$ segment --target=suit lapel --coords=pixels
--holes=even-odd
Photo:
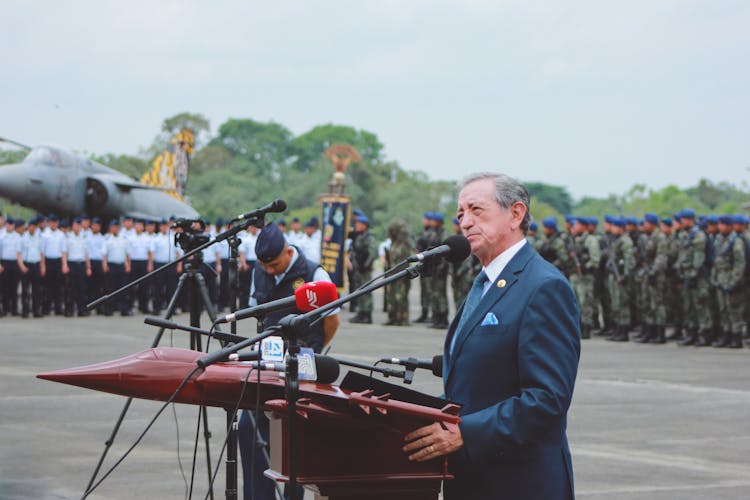
[[[449,357],[445,379],[447,383],[456,359],[460,354],[463,346],[469,336],[473,334],[478,325],[489,311],[501,300],[507,295],[518,280],[525,266],[535,253],[527,242],[511,260],[491,285],[460,331],[454,331],[461,315],[457,313],[449,329],[450,334],[446,337],[446,352],[450,345],[452,334],[457,336],[453,352]],[[458,312],[463,314],[463,304]]]

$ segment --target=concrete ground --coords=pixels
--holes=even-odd
[[[612,343],[597,338],[584,342],[576,391],[569,418],[569,436],[574,462],[577,497],[585,499],[644,500],[677,499],[750,499],[750,349],[738,350]],[[144,325],[141,317],[117,317],[19,319],[10,317],[0,318],[0,374],[4,381],[0,395],[0,499],[80,499],[126,399],[36,379],[36,373],[115,359],[150,347],[156,329]],[[168,407],[137,448],[89,499],[185,498],[189,479],[197,412],[194,406]],[[350,312],[342,312],[342,324],[330,354],[360,362],[372,362],[384,356],[429,358],[441,350],[444,332],[417,325],[396,328],[380,326],[386,317],[377,311],[374,325],[349,325]],[[132,404],[107,460],[104,471],[130,446],[159,408],[159,403],[138,400]],[[214,467],[224,438],[225,418],[223,410],[210,409],[211,457]],[[204,498],[207,491],[205,450],[200,440],[193,498]],[[440,381],[425,371],[418,371],[413,387],[433,395],[441,392]],[[214,488],[215,498],[224,498],[223,465]],[[239,323],[239,335],[250,335],[254,330],[254,320]],[[171,340],[178,347],[187,347],[187,335],[176,331]],[[412,293],[412,318],[417,316],[418,297]],[[187,324],[189,315],[179,314],[174,320]],[[161,345],[170,345],[170,337],[166,335]],[[382,304],[382,296],[376,296],[375,305]]]

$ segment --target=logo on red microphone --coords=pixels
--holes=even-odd
[[[311,289],[307,289],[306,292],[306,296],[308,304],[311,308],[317,308],[319,307],[318,300],[318,296],[316,292],[315,294],[315,291]]]

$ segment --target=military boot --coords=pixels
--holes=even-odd
[[[716,340],[712,343],[712,347],[719,348],[723,348],[729,346],[730,342],[731,333],[726,332],[722,329],[719,333]]]
[[[639,343],[648,343],[652,337],[653,325],[641,324],[640,334],[633,340]]]
[[[589,339],[591,338],[591,334],[592,328],[590,325],[582,325],[581,330],[581,338],[584,339]]]
[[[625,342],[629,341],[629,326],[617,326],[615,330],[615,334],[607,339],[609,340],[620,342]]]
[[[362,312],[358,312],[356,316],[350,319],[350,323],[363,324],[368,324],[372,323],[371,314],[371,313]]]
[[[655,344],[662,344],[666,343],[665,332],[665,325],[653,325],[654,333],[649,342]]]
[[[442,314],[437,314],[433,315],[433,323],[428,327],[435,329],[447,329],[449,325],[447,318],[447,312]]]
[[[419,323],[425,323],[429,321],[429,314],[428,309],[423,308],[422,311],[421,316],[414,321],[414,322]]]
[[[729,337],[729,342],[728,346],[731,348],[741,348],[743,347],[742,340],[742,334],[740,333],[736,333],[734,334],[730,334]]]
[[[704,347],[712,345],[713,337],[713,332],[709,329],[701,330],[696,340],[694,345],[697,347]]]
[[[682,339],[677,342],[678,345],[683,346],[695,345],[698,336],[696,330],[688,330],[685,334]]]

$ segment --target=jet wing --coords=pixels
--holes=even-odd
[[[133,189],[139,189],[154,190],[167,192],[170,190],[157,186],[150,186],[131,179],[125,178],[119,175],[107,174],[96,174],[88,176],[90,178],[116,185],[119,189],[127,192]]]

